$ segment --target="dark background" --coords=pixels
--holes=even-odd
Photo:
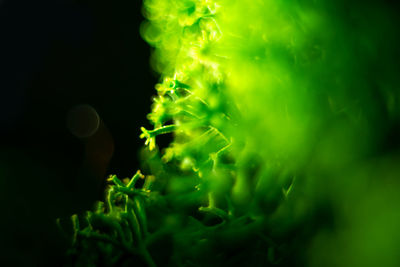
[[[94,0],[2,0],[0,4],[0,201],[1,208],[0,212],[0,266],[61,266],[66,245],[56,229],[55,218],[67,218],[74,213],[80,213],[92,208],[94,201],[102,198],[105,177],[112,172],[121,177],[131,176],[138,168],[138,151],[144,142],[139,139],[140,125],[148,126],[145,115],[150,111],[151,99],[157,79],[149,66],[150,47],[140,38],[139,26],[144,19],[141,14],[142,0],[120,0],[116,1]],[[72,109],[83,104],[89,105],[97,112],[102,122],[98,130],[90,137],[78,138],[68,129],[66,121]]]

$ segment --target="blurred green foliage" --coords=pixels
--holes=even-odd
[[[123,236],[131,232],[118,228],[133,224],[125,219],[126,208],[116,212],[114,205],[122,207],[136,199],[134,191],[141,190],[141,211],[132,208],[132,214],[139,218],[146,209],[146,220],[139,220],[141,229],[147,233],[142,239],[130,241],[142,257],[138,262],[170,266],[271,266],[399,266],[400,260],[397,251],[400,240],[397,228],[400,222],[400,215],[397,210],[400,172],[397,136],[400,122],[399,96],[398,34],[396,12],[387,2],[367,1],[358,4],[347,1],[279,1],[145,0],[143,10],[147,20],[141,27],[142,36],[154,49],[151,61],[154,69],[161,74],[161,81],[156,87],[157,95],[148,118],[154,126],[153,130],[142,129],[148,148],[143,151],[143,170],[153,185],[149,192],[146,186],[121,190],[130,184],[129,179],[124,184],[115,180],[108,193],[119,192],[118,198],[106,200],[109,206],[98,215],[106,217],[112,231],[105,232],[89,223],[85,231],[104,235],[111,239],[107,253],[101,255],[115,258],[115,262],[121,263],[121,251],[115,251],[114,242],[125,245]],[[173,142],[163,150],[157,146],[158,135],[173,133]]]

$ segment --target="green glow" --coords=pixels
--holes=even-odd
[[[83,230],[77,229],[75,233],[93,233],[95,217],[112,230],[100,236],[111,244],[96,247],[111,258],[120,258],[117,244],[149,265],[158,264],[176,266],[233,266],[238,263],[247,266],[291,266],[295,263],[301,266],[379,266],[380,259],[385,259],[385,266],[396,266],[396,253],[390,249],[396,243],[379,235],[391,235],[398,231],[393,227],[385,228],[385,219],[376,219],[365,210],[367,205],[376,211],[387,202],[399,201],[397,197],[385,194],[386,183],[399,189],[399,182],[391,177],[377,182],[378,175],[393,177],[400,173],[398,165],[386,163],[397,156],[382,154],[380,148],[390,130],[400,118],[397,61],[390,56],[397,50],[396,38],[392,32],[396,14],[383,4],[371,1],[358,5],[346,1],[198,0],[145,0],[143,12],[147,20],[141,27],[142,36],[154,49],[151,61],[153,67],[161,76],[149,119],[155,129],[141,128],[148,147],[143,153],[143,168],[147,174],[143,189],[134,187],[139,175],[126,185],[115,176],[110,179],[113,184],[108,191],[107,208],[88,215],[89,225]],[[173,141],[165,150],[158,151],[156,136],[173,132]],[[400,223],[400,214],[389,215],[396,208],[390,206],[380,211],[381,217]],[[382,196],[382,200],[372,203],[367,194]],[[386,248],[374,251],[374,241]],[[363,168],[370,164],[373,171],[364,174]],[[349,205],[358,210],[354,214],[346,209]],[[369,182],[377,183],[377,188],[368,188]],[[389,167],[385,171],[374,159]],[[338,262],[336,252],[345,260]],[[361,220],[370,221],[362,225]]]

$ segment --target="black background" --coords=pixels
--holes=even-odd
[[[101,199],[106,175],[114,172],[122,177],[131,176],[138,168],[138,151],[144,141],[139,139],[140,125],[148,126],[146,115],[150,110],[151,101],[157,77],[149,68],[150,47],[140,38],[139,27],[143,19],[141,12],[142,0],[107,1],[103,0],[9,0],[0,2],[0,152],[0,225],[1,233],[0,264],[8,266],[61,266],[66,246],[56,229],[55,218],[67,218],[74,213],[81,213],[91,208],[96,199]],[[66,118],[69,111],[80,104],[88,104],[96,110],[103,122],[96,136],[82,139],[75,137],[66,126]]]

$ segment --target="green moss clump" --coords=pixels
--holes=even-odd
[[[369,220],[374,217],[365,213],[350,213],[347,206],[354,204],[354,209],[363,209],[367,205],[377,211],[380,204],[368,203],[367,194],[383,195],[382,203],[398,201],[396,194],[385,196],[384,187],[390,183],[399,188],[396,176],[400,170],[392,161],[399,151],[385,144],[400,118],[398,81],[396,14],[388,5],[377,1],[366,1],[361,5],[343,1],[289,1],[145,0],[143,10],[146,19],[141,28],[142,37],[154,48],[151,63],[161,76],[152,110],[148,117],[155,129],[149,130],[142,128],[142,135],[148,148],[143,153],[143,170],[147,175],[142,190],[135,186],[137,175],[125,184],[113,176],[105,207],[87,215],[87,225],[83,228],[75,227],[74,254],[81,260],[94,263],[101,261],[106,265],[127,264],[133,261],[137,264],[176,266],[271,266],[359,266],[385,259],[386,266],[396,266],[397,256],[389,250],[373,250],[375,241],[390,249],[396,243],[379,236],[395,233],[394,228],[385,228],[384,220],[365,225],[364,233],[371,239],[364,243],[359,229],[362,219]],[[160,150],[157,145],[157,135],[172,134],[174,139],[167,148]],[[394,209],[383,209],[381,216],[400,223],[400,215],[389,216]],[[336,246],[344,246],[337,251],[344,261],[336,259]],[[371,164],[371,172],[361,171]],[[348,243],[346,237],[355,239]]]

